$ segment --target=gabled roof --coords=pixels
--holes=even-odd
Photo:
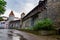
[[[10,16],[15,16],[12,10],[9,15]]]

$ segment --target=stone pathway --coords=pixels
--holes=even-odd
[[[33,34],[20,31],[16,30],[14,31],[17,33],[18,33],[28,40],[58,40],[56,38],[48,36],[38,36]],[[59,40],[60,40],[60,39],[59,38]]]

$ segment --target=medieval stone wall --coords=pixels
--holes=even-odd
[[[55,22],[55,26],[60,27],[60,0],[47,0],[46,8],[48,8],[43,10],[45,11],[41,11],[40,7],[35,10],[36,11],[30,12],[33,13],[29,15],[33,16],[31,15],[35,13],[39,14],[38,15],[38,17],[36,21],[39,20],[46,18],[50,18],[51,19]],[[23,22],[23,26],[21,27],[30,26],[31,26],[31,18],[33,17],[29,17],[29,19],[27,19]],[[41,13],[38,13],[39,12]],[[36,15],[37,14],[35,14],[35,15]],[[35,22],[34,21],[34,23],[35,23]]]
[[[23,22],[22,28],[28,27],[31,26],[31,18],[28,19]]]
[[[43,19],[47,17],[47,10],[46,10],[42,11],[42,12],[38,14],[39,20]]]
[[[52,19],[55,23],[56,26],[60,27],[59,24],[60,26],[60,0],[49,0],[51,1],[48,0],[47,5],[47,17]]]

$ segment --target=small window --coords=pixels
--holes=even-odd
[[[5,24],[5,22],[0,23],[3,24]]]

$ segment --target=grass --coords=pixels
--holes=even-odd
[[[38,31],[25,30],[25,29],[15,29],[20,31],[24,31],[24,32],[31,33],[36,35],[41,36],[40,32]],[[45,36],[52,36],[52,35],[56,35],[56,33],[54,34],[53,31],[52,31],[53,34],[49,34]],[[51,31],[50,31],[51,32]],[[59,36],[60,36],[60,35]]]
[[[17,30],[26,32],[31,33],[37,35],[39,35],[39,32],[38,31],[34,31],[22,29],[15,29]]]

